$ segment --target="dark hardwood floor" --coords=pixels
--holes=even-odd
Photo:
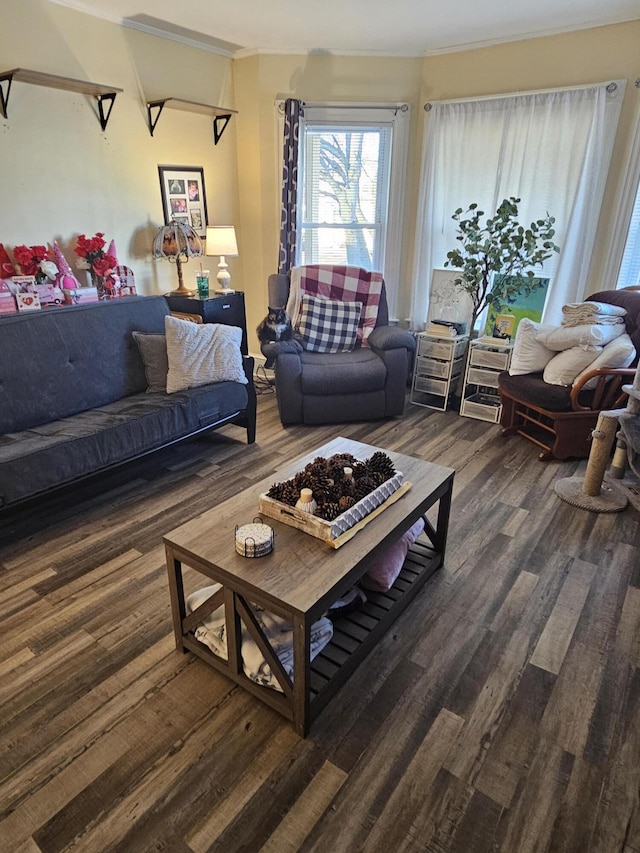
[[[272,394],[259,397],[258,441],[248,448],[242,431],[232,427],[180,446],[0,520],[0,850],[25,853],[64,851],[170,851],[174,853],[417,851],[462,853],[544,851],[640,852],[640,516],[633,506],[618,514],[591,514],[558,500],[553,481],[584,471],[585,463],[539,463],[535,447],[521,438],[502,439],[496,426],[407,404],[405,418],[359,425],[281,428]],[[161,535],[338,434],[454,467],[456,479],[446,566],[432,578],[302,740],[279,715],[194,657],[175,652]]]

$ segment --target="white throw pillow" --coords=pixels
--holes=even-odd
[[[586,350],[579,347],[573,347],[556,354],[548,363],[544,369],[543,380],[549,384],[565,386],[570,386],[581,371],[585,370],[603,349],[602,347],[596,347]]]
[[[244,372],[240,346],[242,338],[242,330],[237,327],[219,324],[197,324],[166,315],[165,322],[168,361],[167,394],[212,383],[224,381],[232,381],[247,384],[248,380]]]
[[[517,328],[511,362],[508,373],[513,376],[531,373],[542,372],[547,364],[555,354],[553,350],[548,348],[537,340],[537,334],[543,330],[553,330],[554,326],[547,326],[523,317]]]
[[[562,351],[576,346],[585,349],[595,346],[602,347],[625,333],[625,327],[622,323],[605,325],[601,324],[569,326],[563,326],[555,328],[540,329],[536,335],[536,340],[549,349],[556,351]]]
[[[603,367],[620,368],[625,368],[631,365],[636,355],[636,351],[632,341],[628,334],[626,333],[612,341],[603,348],[601,353],[592,361],[586,369],[576,376],[573,384],[577,383],[583,375],[591,370]],[[597,381],[597,377],[595,377],[582,386],[586,389],[593,389],[596,385]]]

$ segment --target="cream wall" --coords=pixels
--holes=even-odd
[[[3,0],[0,39],[1,70],[22,67],[112,85],[125,90],[117,98],[108,127],[103,134],[88,97],[14,82],[6,120],[0,118],[0,171],[2,191],[0,241],[8,246],[59,241],[72,264],[76,234],[104,231],[107,239],[115,238],[121,261],[133,267],[141,293],[165,292],[175,287],[175,269],[169,263],[150,259],[150,244],[162,218],[157,164],[191,165],[204,167],[210,224],[236,224],[240,257],[228,261],[234,284],[245,291],[251,351],[259,351],[253,331],[267,309],[267,278],[278,262],[280,142],[275,100],[292,95],[308,101],[346,101],[405,102],[411,105],[411,128],[404,216],[403,264],[401,271],[400,317],[408,312],[424,103],[429,100],[475,96],[593,82],[623,77],[629,79],[595,251],[589,292],[606,285],[602,275],[640,103],[640,90],[632,85],[640,73],[640,21],[426,58],[262,54],[233,59],[122,27],[43,0]],[[237,109],[218,146],[213,145],[210,117],[165,109],[152,139],[148,131],[145,100],[173,96]],[[196,265],[185,268],[188,282]],[[213,273],[216,259],[207,262]]]
[[[204,115],[165,109],[151,138],[147,125],[146,100],[171,96],[233,108],[232,61],[209,52],[122,27],[43,0],[2,0],[2,23],[0,27],[1,71],[20,67],[109,85],[125,90],[117,96],[106,131],[102,133],[92,98],[81,94],[14,82],[10,93],[7,120],[0,118],[0,172],[1,180],[0,241],[11,250],[16,244],[44,244],[57,239],[72,267],[75,263],[74,247],[78,233],[104,232],[106,240],[115,239],[120,261],[134,270],[139,293],[165,292],[178,286],[175,266],[165,261],[153,261],[149,255],[153,237],[163,220],[157,165],[203,166],[210,224],[227,224],[237,220],[236,128],[232,119],[217,147],[213,143],[212,119]],[[183,268],[189,283],[195,273],[195,261]],[[235,272],[236,259],[229,259],[230,271]],[[218,260],[210,258],[208,263],[214,270]]]
[[[614,284],[602,280],[615,217],[630,152],[631,139],[640,111],[640,90],[633,85],[640,72],[640,21],[630,23],[418,59],[332,56],[324,53],[307,56],[254,56],[233,61],[238,109],[240,212],[242,227],[250,256],[243,259],[249,326],[252,330],[265,312],[267,276],[276,269],[279,225],[279,169],[280,147],[274,101],[291,95],[309,101],[406,101],[411,105],[412,115],[405,203],[403,252],[399,317],[406,317],[409,311],[413,252],[424,113],[423,105],[430,100],[458,98],[567,86],[623,78],[628,81],[592,265],[588,293]]]
[[[249,331],[253,330],[267,312],[267,277],[277,270],[280,218],[280,192],[281,144],[275,100],[286,97],[297,97],[308,102],[331,101],[407,102],[415,112],[420,87],[422,60],[417,58],[382,58],[333,56],[326,54],[307,55],[268,55],[254,56],[234,60],[234,77],[238,110],[240,213],[242,230],[246,244],[243,262],[243,286],[247,294],[247,316]],[[411,150],[415,152],[415,140],[418,123],[412,119]],[[415,179],[416,165],[414,156],[409,163],[410,181]],[[408,204],[404,216],[409,231],[412,212]],[[400,274],[406,278],[408,274],[405,263]],[[254,338],[254,352],[258,345]]]
[[[560,87],[621,79],[628,81],[620,119],[587,288],[587,294],[615,286],[615,281],[605,281],[603,277],[631,147],[633,133],[640,116],[640,89],[633,84],[640,76],[640,21],[591,29],[550,37],[515,42],[465,52],[425,58],[422,77],[421,102]]]

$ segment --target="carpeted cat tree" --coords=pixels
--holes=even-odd
[[[611,469],[611,475],[620,479],[624,472],[626,457],[632,470],[637,474],[640,469],[637,462],[640,458],[640,370],[636,370],[633,385],[623,386],[623,390],[629,395],[627,408],[608,412],[601,412],[592,435],[592,445],[584,478],[574,477],[558,480],[555,485],[555,491],[562,500],[577,507],[591,511],[604,513],[622,511],[629,501],[624,495],[608,486],[603,486],[603,480],[618,426],[620,427],[620,436]]]

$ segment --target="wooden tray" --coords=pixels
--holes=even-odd
[[[397,472],[393,477],[386,481],[343,514],[338,516],[331,522],[299,510],[294,507],[271,498],[266,493],[259,495],[259,513],[299,529],[336,547],[343,543],[338,540],[347,541],[343,537],[352,530],[356,532],[355,528],[360,529],[373,517],[404,494],[411,484],[405,483],[402,473]]]

